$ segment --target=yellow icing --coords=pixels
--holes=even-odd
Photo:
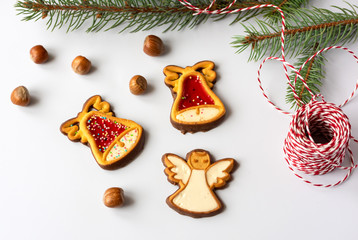
[[[119,158],[122,157],[128,153],[133,147],[137,140],[138,136],[138,131],[137,129],[133,129],[126,134],[115,144],[114,145],[108,154],[106,158],[107,161],[111,161]]]
[[[193,212],[210,212],[215,210],[220,207],[218,203],[211,190],[207,184],[206,179],[205,170],[197,170],[193,169],[188,183],[184,189],[173,199],[173,203],[179,207],[188,211]]]
[[[180,113],[176,115],[176,119],[182,122],[192,123],[199,122],[206,122],[208,121],[217,119],[220,114],[220,110],[218,108],[214,107],[199,107],[197,110],[197,108],[185,110]]]

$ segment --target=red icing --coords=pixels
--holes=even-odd
[[[211,97],[205,90],[199,76],[195,75],[191,75],[191,76],[186,77],[183,82],[183,90],[182,94],[181,99],[178,106],[179,110],[185,109],[193,106],[206,105],[208,104],[213,105],[214,101]]]
[[[122,124],[108,119],[108,118],[100,116],[92,115],[87,121],[87,128],[94,139],[99,150],[103,153],[108,147],[121,133],[127,129],[128,129],[128,127]]]

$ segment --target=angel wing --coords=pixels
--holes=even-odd
[[[166,166],[165,173],[168,177],[169,182],[173,183],[174,184],[178,184],[179,182],[180,187],[182,187],[187,184],[188,181],[191,174],[191,169],[190,167],[185,160],[178,156],[173,154],[165,154],[162,158],[163,164]]]
[[[206,176],[207,182],[210,188],[218,188],[223,187],[226,183],[226,181],[230,179],[230,175],[229,173],[232,169],[234,165],[234,160],[232,159],[224,159],[216,162],[211,165],[206,171]]]

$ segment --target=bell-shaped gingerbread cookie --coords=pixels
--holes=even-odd
[[[172,125],[183,133],[190,132],[207,131],[217,126],[222,121],[226,111],[224,106],[220,99],[216,96],[212,90],[216,77],[216,72],[213,70],[215,65],[212,61],[203,61],[194,65],[183,68],[176,66],[168,66],[164,68],[165,79],[165,83],[171,90],[174,100],[171,111],[170,117]]]
[[[75,118],[68,120],[61,125],[60,129],[63,134],[67,135],[70,140],[75,141],[80,141],[84,144],[88,144],[99,166],[105,169],[113,169],[121,167],[125,165],[134,158],[137,153],[142,149],[144,141],[142,127],[133,121],[114,117],[114,113],[110,111],[110,105],[108,102],[102,101],[100,96],[97,95],[92,97],[86,101],[81,112]]]

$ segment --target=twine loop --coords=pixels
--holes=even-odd
[[[358,80],[351,95],[339,106],[325,101],[322,95],[314,95],[301,75],[300,72],[307,63],[323,52],[333,49],[341,49],[346,51],[351,54],[358,63],[358,58],[353,51],[341,46],[331,46],[318,51],[304,62],[298,71],[289,63],[285,59],[285,17],[283,11],[277,6],[270,4],[263,4],[250,7],[235,9],[229,9],[237,2],[234,0],[224,8],[217,10],[210,10],[214,4],[215,0],[205,9],[201,9],[193,5],[186,0],[177,0],[182,4],[193,11],[193,15],[204,14],[230,14],[250,10],[269,7],[275,8],[280,13],[282,18],[281,39],[281,58],[275,57],[269,57],[263,60],[258,69],[258,79],[259,86],[264,96],[270,104],[282,113],[293,116],[290,125],[290,129],[284,143],[284,149],[285,159],[289,168],[294,174],[305,182],[313,185],[313,186],[330,187],[338,185],[345,181],[357,166],[354,161],[353,155],[349,145],[351,140],[358,142],[351,134],[351,126],[348,118],[343,112],[341,108],[351,100],[358,88]],[[260,77],[260,73],[263,66],[266,61],[272,59],[282,62],[286,78],[296,100],[301,106],[294,114],[283,110],[270,100],[263,89]],[[347,171],[346,175],[340,180],[333,184],[320,184],[311,182],[298,174],[296,170],[309,175],[323,175],[336,169],[342,169]],[[305,87],[311,95],[312,99],[308,104],[304,104],[298,95],[295,89],[297,79],[300,79]],[[291,69],[296,75],[293,85],[290,80],[287,68]],[[345,168],[342,164],[348,152],[351,166]]]

